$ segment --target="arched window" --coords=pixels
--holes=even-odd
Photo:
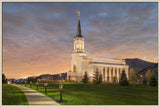
[[[73,66],[73,71],[76,72],[76,65]]]
[[[75,43],[75,49],[77,49],[77,43]]]
[[[82,43],[80,42],[79,41],[80,49],[82,49]]]

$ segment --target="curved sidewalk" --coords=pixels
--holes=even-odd
[[[13,84],[10,84],[17,87],[23,91],[26,96],[26,97],[28,101],[29,105],[61,105],[47,96],[45,96],[45,95],[38,92],[32,89],[17,85]]]

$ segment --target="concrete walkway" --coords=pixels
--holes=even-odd
[[[38,92],[29,88],[28,88],[21,86],[13,84],[10,84],[17,87],[23,91],[26,96],[26,97],[28,101],[29,105],[61,105],[47,96],[45,96],[45,95]]]

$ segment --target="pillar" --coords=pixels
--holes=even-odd
[[[115,77],[115,67],[113,67],[113,77]]]

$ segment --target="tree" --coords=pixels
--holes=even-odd
[[[129,73],[129,81],[131,77],[131,76],[134,71],[133,68],[130,68]]]
[[[93,75],[93,83],[95,84],[99,84],[99,72],[97,68],[95,72]]]
[[[136,74],[133,69],[134,68],[131,68],[129,73],[129,77],[130,81],[134,83],[133,87],[135,87],[135,82],[136,84],[137,78]]]
[[[119,83],[121,86],[127,86],[129,84],[125,73],[125,70],[123,68],[121,76]]]
[[[7,80],[5,74],[2,74],[2,83],[7,83]]]
[[[13,81],[12,79],[12,83],[15,83],[14,79]]]
[[[147,81],[149,81],[152,74],[150,70],[148,69],[145,75],[145,76],[147,79]]]
[[[85,72],[82,82],[84,83],[88,83],[89,80],[87,72]]]
[[[102,74],[100,73],[98,82],[99,84],[102,83]]]
[[[150,81],[149,82],[150,86],[157,86],[158,83],[154,73],[153,72],[151,78],[150,76]]]
[[[31,83],[29,82],[35,83],[37,81],[35,77],[34,76],[32,77],[28,77],[27,79],[27,83]]]
[[[143,84],[147,84],[147,79],[144,75],[143,80]]]

